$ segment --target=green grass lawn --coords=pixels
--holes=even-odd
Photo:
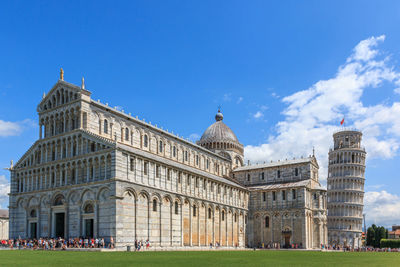
[[[196,266],[305,266],[400,266],[400,253],[377,253],[373,252],[363,253],[355,253],[348,252],[344,253],[328,252],[282,251],[194,251],[187,252],[183,251],[159,252],[95,252],[51,251],[17,251],[19,250],[7,251],[0,251],[0,266],[76,266],[80,267],[91,266],[185,266],[191,267]]]

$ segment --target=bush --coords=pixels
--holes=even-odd
[[[381,239],[380,246],[382,248],[400,248],[400,239]]]

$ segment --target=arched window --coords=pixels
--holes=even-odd
[[[160,139],[159,144],[159,152],[162,153],[163,151],[163,143]]]
[[[30,213],[30,217],[35,218],[37,217],[36,210],[34,209],[32,209]]]
[[[104,129],[103,130],[105,134],[108,134],[108,122],[106,118],[104,121],[104,128],[103,126]]]
[[[173,146],[173,157],[176,157],[176,148],[177,147]]]
[[[196,217],[197,209],[197,208],[194,204],[193,209],[193,217]]]
[[[188,159],[188,153],[189,152],[185,151],[185,161],[189,160]]]
[[[128,141],[129,139],[129,129],[127,128],[125,128],[125,140]]]
[[[225,219],[225,213],[226,212],[222,211],[222,221],[226,220]]]
[[[87,214],[94,213],[94,209],[93,205],[89,203],[90,204],[85,205],[84,209],[84,213]]]
[[[212,211],[210,207],[208,210],[208,219],[211,219],[212,215]]]
[[[269,228],[269,216],[266,216],[265,219],[265,228]]]
[[[237,222],[237,214],[235,212],[234,217],[234,222]]]
[[[58,195],[54,201],[54,206],[56,206],[63,205],[64,203],[64,197],[61,195],[59,195],[59,197]]]
[[[155,199],[153,199],[153,211],[156,212],[157,210],[157,200]]]
[[[143,140],[143,145],[144,147],[148,147],[148,136],[146,135],[144,135]]]
[[[179,205],[177,201],[175,203],[175,214],[178,215],[179,211]]]

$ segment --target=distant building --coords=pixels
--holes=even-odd
[[[9,213],[8,209],[0,209],[0,240],[8,239],[9,235]]]
[[[391,239],[400,239],[400,226],[392,226],[392,231],[388,231],[388,238]]]
[[[247,226],[246,242],[251,246],[265,246],[279,244],[283,247],[289,247],[293,244],[303,248],[318,248],[323,244],[327,244],[327,214],[326,189],[319,184],[318,173],[319,166],[315,157],[311,157],[238,167],[233,171],[235,179],[248,188],[250,192],[249,207],[249,220]]]

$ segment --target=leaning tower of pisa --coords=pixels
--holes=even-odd
[[[328,241],[332,245],[348,246],[352,248],[357,248],[361,246],[362,231],[363,209],[365,162],[366,154],[365,149],[361,146],[362,132],[354,130],[343,130],[333,134],[334,143],[334,147],[329,150],[329,162],[327,183],[328,187]]]

